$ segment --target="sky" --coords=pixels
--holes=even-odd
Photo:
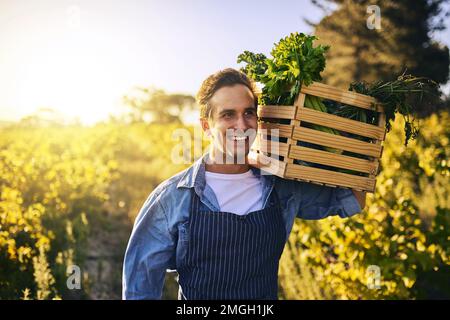
[[[308,0],[255,1],[173,0],[158,1],[154,0],[0,0],[0,120],[15,121],[41,108],[52,108],[64,115],[78,118],[84,123],[89,124],[106,119],[110,113],[119,114],[126,110],[122,102],[122,96],[131,93],[136,86],[147,87],[153,86],[171,93],[183,93],[195,95],[201,83],[209,74],[227,67],[239,68],[235,58],[245,50],[268,54],[274,43],[291,32],[311,33],[312,29],[303,19],[319,22],[324,13]],[[436,39],[450,46],[450,30],[436,35]]]

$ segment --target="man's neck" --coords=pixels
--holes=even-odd
[[[219,173],[226,174],[236,174],[243,173],[247,172],[250,168],[248,164],[206,164],[205,166],[205,170],[209,172]]]
[[[250,168],[247,157],[246,155],[245,159],[245,163],[243,164],[228,164],[223,161],[221,162],[216,160],[214,156],[214,152],[210,152],[208,160],[205,165],[205,170],[210,172],[228,174],[236,174],[243,173],[247,172]]]

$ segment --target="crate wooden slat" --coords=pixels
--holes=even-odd
[[[283,178],[305,181],[329,186],[350,188],[374,193],[379,162],[382,152],[382,143],[385,139],[384,114],[383,108],[374,98],[315,82],[309,86],[303,86],[299,95],[296,99],[293,106],[258,106],[258,112],[259,120],[257,137],[251,148],[249,155],[250,162],[257,167]],[[368,124],[304,107],[305,95],[311,95],[379,113],[378,125]],[[337,134],[328,133],[318,130],[317,125],[338,130]],[[351,154],[341,154],[345,151]],[[361,141],[358,137],[366,139]]]
[[[273,153],[280,156],[286,157],[288,154],[288,150],[289,144],[285,143],[263,139],[261,134],[258,134],[252,146],[253,149],[259,150],[266,153]]]
[[[257,138],[252,147],[253,150],[261,151],[265,153],[268,153],[285,157],[289,154],[289,158],[331,166],[371,174],[375,174],[378,168],[378,163],[371,161],[325,151],[300,146],[292,145],[290,146],[286,143],[267,140],[262,140]]]
[[[264,118],[274,118],[289,119],[293,119],[295,115],[295,108],[292,106],[265,106],[264,108],[260,109],[258,109],[258,116]]]
[[[323,165],[334,166],[345,169],[368,173],[372,174],[376,172],[378,168],[376,164],[371,161],[334,153],[300,146],[291,145],[289,156],[292,158],[304,161],[317,163]]]
[[[364,155],[376,157],[380,156],[381,152],[381,146],[350,138],[336,135],[308,128],[302,127],[295,127],[294,130],[293,138],[297,140],[315,144],[328,147],[335,148]]]
[[[258,130],[262,129],[266,129],[267,130],[267,134],[280,137],[284,137],[286,138],[291,137],[293,128],[291,125],[287,125],[275,123],[265,122],[260,122],[258,125]],[[275,130],[278,130],[278,134],[275,134]]]
[[[305,180],[314,181],[322,183],[342,186],[359,190],[372,190],[375,186],[375,178],[370,178],[362,177],[340,172],[335,172],[318,168],[311,167],[293,164],[287,164],[285,175],[286,178],[296,178],[300,176]]]
[[[368,124],[353,120],[325,113],[311,109],[303,107],[298,114],[297,119],[303,121],[329,127],[335,129],[346,132],[356,134],[370,138],[382,140],[384,139],[385,131],[384,129],[374,125]]]
[[[377,104],[376,100],[372,97],[363,95],[355,92],[349,91],[344,90],[320,83],[315,82],[308,86],[302,86],[301,93],[307,94],[319,97],[336,101],[358,107],[379,112],[383,112],[384,110],[380,104]]]
[[[277,176],[283,177],[286,171],[286,163],[269,157],[263,153],[259,152],[260,151],[250,150],[248,157],[249,163],[267,172]]]

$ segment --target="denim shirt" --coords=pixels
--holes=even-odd
[[[136,218],[125,254],[123,270],[123,299],[161,299],[166,270],[175,270],[178,262],[183,258],[189,245],[188,226],[192,187],[199,197],[204,210],[221,211],[213,190],[206,184],[205,173],[205,162],[209,153],[205,154],[191,166],[163,182],[150,194]],[[308,219],[320,219],[333,215],[338,215],[343,218],[349,217],[360,212],[361,208],[352,191],[348,189],[328,187],[292,180],[283,179],[273,175],[262,174],[260,169],[250,167],[254,174],[262,181],[263,207],[267,205],[271,191],[275,189],[279,199],[286,230],[286,242],[289,236],[295,218]]]

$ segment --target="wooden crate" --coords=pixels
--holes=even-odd
[[[350,188],[361,191],[374,192],[380,159],[382,154],[382,143],[385,138],[385,114],[382,106],[372,97],[341,89],[316,82],[308,86],[303,87],[293,106],[258,106],[258,113],[259,118],[258,127],[258,134],[249,154],[249,161],[255,166],[283,178],[305,181],[329,186]],[[378,125],[373,125],[303,107],[306,95],[316,96],[324,99],[331,100],[355,107],[376,111],[378,115]],[[328,127],[348,134],[335,135],[311,128],[308,124],[318,125]],[[339,149],[341,153],[330,152],[330,148]],[[367,138],[368,142],[355,138],[362,137]]]

